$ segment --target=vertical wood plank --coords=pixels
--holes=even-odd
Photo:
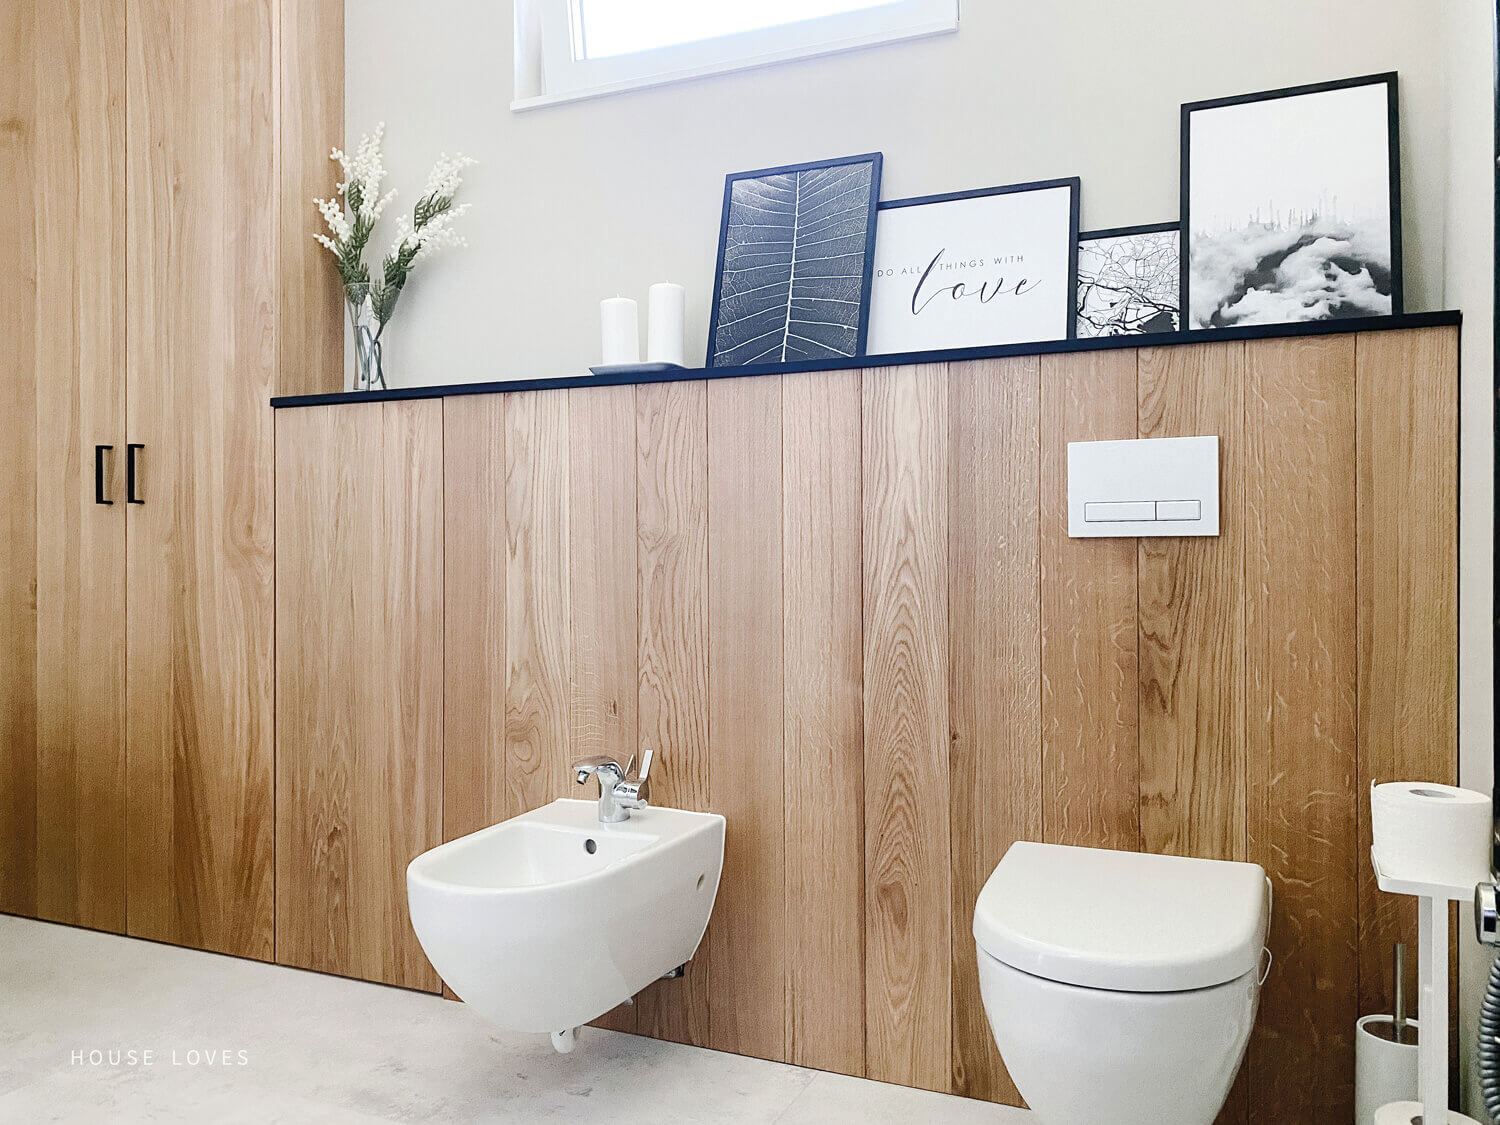
[[[1033,357],[975,363],[954,368],[951,376],[950,557],[950,807],[952,827],[952,1087],[956,1094],[1019,1105],[1021,1098],[1000,1057],[981,1002],[972,921],[978,893],[1013,841],[1041,838],[1042,759],[1040,693],[1040,361]]]
[[[1137,435],[1137,363],[1135,351],[1110,351],[1041,357],[1042,446],[1042,562],[1043,822],[1046,842],[1136,850],[1139,845],[1139,771],[1137,690],[1136,543],[1129,539],[1070,539],[1067,516],[1067,444],[1072,441],[1131,439]]]
[[[632,386],[579,389],[569,392],[570,508],[570,597],[572,633],[570,735],[573,757],[609,753],[623,764],[637,754],[637,569],[635,392]],[[636,1030],[635,1007],[627,1003],[595,1021],[595,1025],[621,1031]]]
[[[859,372],[790,374],[782,380],[783,501],[783,715],[785,746],[788,1001],[786,1034],[789,1062],[858,1076],[865,1073],[863,630],[861,512],[861,376]]]
[[[506,600],[506,453],[505,396],[477,395],[443,399],[445,525],[444,688],[445,692],[443,838],[450,841],[501,821],[521,811],[508,803],[505,769]]]
[[[277,393],[287,395],[337,392],[344,387],[344,317],[341,290],[331,256],[309,236],[322,223],[311,200],[334,197],[339,167],[328,158],[332,147],[344,147],[344,89],[345,5],[343,0],[279,0],[279,207],[281,213],[279,259],[280,352]]]
[[[278,746],[277,761],[277,958],[281,963],[434,991],[439,985],[411,930],[406,901],[404,869],[413,857],[439,844],[442,835],[443,517],[442,403],[416,401],[284,411],[278,420],[277,463]]]
[[[33,192],[37,171],[35,0],[16,0],[0,12],[0,53],[13,62],[0,73],[0,196],[10,201],[0,212],[0,268],[8,280],[0,293],[0,411],[11,420],[7,439],[0,447],[0,478],[7,482],[8,501],[0,512],[0,911],[29,914],[36,910],[37,782],[37,609],[37,397],[36,338],[38,329],[36,201]]]
[[[1212,538],[1146,538],[1138,541],[1139,728],[1141,848],[1148,852],[1241,861],[1246,853],[1246,757],[1244,587],[1244,344],[1230,343],[1140,350],[1138,354],[1139,436],[1146,439],[1211,435],[1219,437],[1220,535]],[[1243,1065],[1217,1124],[1237,1125],[1248,1118],[1249,1066]]]
[[[710,964],[733,968],[715,976],[710,994],[710,1047],[780,1061],[786,1060],[787,936],[785,827],[783,789],[783,608],[781,390],[780,379],[718,379],[708,383],[708,533],[710,652],[709,769],[711,808],[727,818],[724,864],[717,901],[707,937]]]
[[[702,381],[636,387],[638,542],[639,683],[638,714],[640,749],[654,748],[653,797],[660,804],[696,810],[709,809],[709,645],[707,528],[707,389]],[[656,983],[637,997],[637,1022],[641,1034],[705,1047],[709,1043],[709,988],[711,968],[705,941],[680,980]]]
[[[116,446],[106,482],[117,501],[123,500],[125,321],[125,6],[121,0],[97,0],[88,4],[37,4],[36,73],[46,83],[37,118],[35,220],[38,237],[36,324],[37,417],[37,913],[51,920],[122,932],[125,926],[125,616],[125,521],[121,507],[95,504],[92,464],[96,443]]]
[[[946,1091],[951,1081],[949,787],[948,722],[948,526],[949,410],[947,369],[934,365],[866,372],[863,382],[865,680],[866,773],[865,777],[867,968],[867,1075],[874,1079]]]
[[[1138,540],[1138,613],[1141,845],[1148,852],[1227,860],[1245,859],[1246,778],[1244,628],[1244,344],[1230,343],[1140,350],[1139,357],[1139,434],[1146,439],[1200,436],[1219,437],[1220,535],[1210,538],[1145,538]]]
[[[507,571],[506,576],[506,781],[512,814],[532,810],[564,795],[574,795],[566,771],[570,759],[568,662],[570,658],[568,397],[566,390],[508,394],[505,401]]]
[[[1372,782],[1402,780],[1457,781],[1457,536],[1458,354],[1455,328],[1359,334],[1355,398],[1357,425],[1359,743],[1358,747],[1359,1003],[1360,1014],[1392,1011],[1390,952],[1394,942],[1406,942],[1410,962],[1416,951],[1416,903],[1411,899],[1378,891],[1369,859],[1371,841],[1368,802],[1364,796]]]
[[[1353,1095],[1352,1025],[1358,1013],[1355,981],[1357,908],[1355,710],[1357,672],[1355,593],[1356,554],[1354,337],[1257,341],[1247,345],[1247,606],[1249,858],[1267,868],[1276,890],[1270,941],[1276,964],[1263,992],[1249,1066],[1256,1080],[1251,1121],[1349,1120]]]
[[[127,324],[128,440],[139,444],[139,487],[145,502],[121,507],[127,519],[127,866],[128,931],[136,936],[262,959],[273,956],[274,610],[273,426],[268,400],[276,388],[278,230],[274,208],[245,207],[236,192],[261,200],[276,192],[276,7],[268,0],[129,5],[129,106],[127,118],[128,306]]]
[[[366,937],[356,947],[360,977],[429,990],[438,988],[438,978],[417,942],[409,918],[404,871],[413,858],[441,842],[442,830],[444,511],[442,410],[437,402],[413,401],[385,404],[379,473],[384,500],[380,534],[371,546],[380,558],[370,569],[383,568],[383,605],[358,620],[361,654],[390,653],[379,662],[380,677],[360,678],[366,743],[382,751],[372,762],[360,757],[354,799],[368,813],[354,822],[351,836]]]

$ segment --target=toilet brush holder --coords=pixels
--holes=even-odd
[[[1418,1071],[1417,1020],[1406,1021],[1406,1033],[1398,1037],[1394,1018],[1387,1014],[1365,1016],[1357,1022],[1355,1044],[1355,1125],[1374,1125],[1377,1110],[1388,1103],[1414,1101],[1418,1092]]]

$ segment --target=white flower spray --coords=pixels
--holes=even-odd
[[[443,248],[467,245],[454,229],[454,221],[467,212],[469,204],[455,206],[454,200],[462,184],[463,172],[477,162],[462,155],[440,155],[411,214],[396,219],[396,236],[374,277],[363,257],[386,206],[398,195],[394,189],[381,193],[386,174],[383,156],[384,122],[362,137],[352,157],[335,147],[329,157],[340,165],[344,179],[336,185],[337,197],[313,200],[329,231],[312,236],[334,255],[361,351],[361,367],[373,360],[373,377],[385,386],[380,366],[380,340],[413,268]],[[367,304],[374,321],[374,329],[360,328],[359,313]]]

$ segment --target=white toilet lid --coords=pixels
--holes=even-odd
[[[979,949],[1019,971],[1054,981],[1092,988],[1139,992],[1187,991],[1221,984],[1255,970],[1266,938],[1269,908],[1265,871],[1257,865],[1025,842],[1014,843],[977,896],[973,932]]]

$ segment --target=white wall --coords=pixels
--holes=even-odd
[[[388,123],[388,165],[408,207],[438,151],[461,149],[480,159],[465,195],[475,206],[464,222],[471,244],[416,278],[386,337],[387,370],[394,385],[575,374],[597,360],[597,301],[618,293],[643,297],[650,282],[671,279],[689,286],[689,356],[701,356],[705,346],[724,174],[733,171],[873,150],[884,151],[887,198],[1077,174],[1082,176],[1084,229],[1177,217],[1179,105],[1185,101],[1386,70],[1402,75],[1407,307],[1432,309],[1442,303],[1447,136],[1443,22],[1423,0],[1266,0],[1237,4],[1095,0],[1055,3],[967,0],[959,34],[512,115],[511,5],[487,0],[349,0],[347,126],[353,136],[383,119]]]
[[[689,286],[690,357],[704,349],[724,173],[871,150],[884,151],[887,198],[1074,174],[1082,176],[1084,228],[1173,219],[1178,214],[1178,105],[1184,101],[1388,70],[1401,72],[1405,276],[1408,309],[1461,308],[1467,315],[1463,338],[1461,560],[1461,774],[1465,785],[1488,789],[1493,738],[1490,647],[1492,476],[1492,110],[1489,0],[1331,0],[1269,0],[1229,5],[1160,0],[1030,3],[966,0],[960,34],[512,115],[512,7],[488,0],[351,0],[347,5],[347,123],[352,136],[384,119],[388,124],[388,165],[408,207],[436,153],[461,149],[482,160],[467,186],[469,248],[433,262],[414,280],[387,338],[387,367],[393,386],[577,374],[597,358],[597,300],[619,293],[643,298],[648,283],[669,278]],[[1461,913],[1465,981],[1462,1043],[1472,1042],[1474,998],[1488,960],[1467,938],[1468,917]]]
[[[1460,774],[1463,785],[1482,790],[1491,789],[1493,762],[1492,632],[1493,432],[1494,261],[1491,254],[1494,232],[1494,102],[1492,48],[1493,0],[1450,0],[1444,7],[1449,108],[1449,178],[1446,204],[1443,303],[1467,313],[1462,335],[1460,551]],[[1478,1005],[1491,955],[1474,941],[1468,907],[1459,906],[1460,973],[1460,1041],[1471,1115],[1484,1120],[1472,1061]]]

